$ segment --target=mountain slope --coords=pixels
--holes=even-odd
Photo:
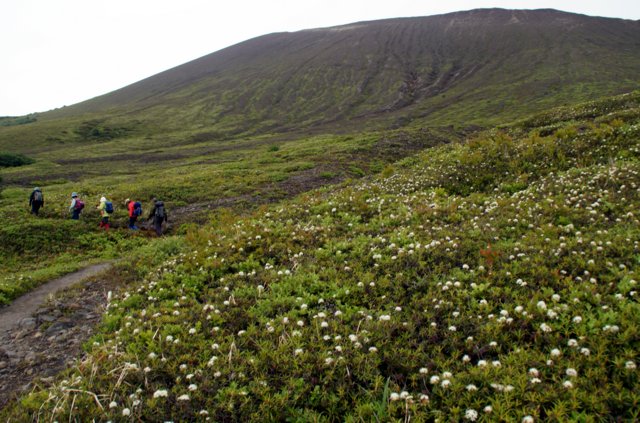
[[[149,257],[140,257],[128,267],[139,279],[112,297],[101,330],[87,345],[87,355],[49,385],[38,387],[2,415],[3,420],[150,421],[315,421],[319,422],[480,421],[538,422],[553,421],[638,421],[639,413],[640,307],[637,284],[640,268],[640,223],[637,212],[640,201],[640,92],[537,116],[512,127],[489,131],[466,142],[436,147],[399,162],[377,177],[318,191],[242,216],[219,212],[211,225],[191,230],[185,238],[188,248],[176,251],[152,272],[148,268]],[[158,248],[153,259],[168,255]]]
[[[342,126],[351,121],[355,126],[375,118],[386,124],[399,124],[415,119],[442,124],[468,124],[515,117],[553,105],[633,89],[640,81],[640,22],[590,17],[551,10],[517,11],[497,9],[484,9],[429,17],[382,20],[336,27],[266,35],[236,45],[177,67],[101,97],[50,113],[51,117],[68,116],[86,112],[133,116],[173,126],[195,125],[216,129],[225,133],[279,131],[326,125]]]

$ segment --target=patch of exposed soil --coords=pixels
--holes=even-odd
[[[120,278],[110,275],[111,264],[102,264],[87,268],[52,281],[25,295],[0,311],[0,408],[31,389],[36,383],[40,385],[50,383],[54,380],[54,376],[82,356],[82,345],[93,333],[102,316],[107,299],[108,292],[117,288]],[[77,285],[64,291],[58,291],[73,284]]]
[[[47,283],[42,285],[12,302],[10,306],[0,309],[0,334],[4,333],[13,329],[24,319],[29,318],[47,298],[49,296],[67,287],[96,275],[110,268],[111,263],[104,263],[88,267],[76,272],[71,273],[59,278],[52,280]]]
[[[293,197],[304,192],[325,186],[340,183],[345,179],[344,169],[337,165],[328,165],[320,164],[313,168],[295,173],[286,180],[260,187],[259,193],[242,195],[217,199],[207,202],[192,203],[185,206],[169,210],[169,218],[170,222],[167,226],[168,230],[177,225],[188,222],[202,224],[208,221],[208,212],[218,208],[224,207],[239,210],[249,210],[257,206],[274,202]],[[146,228],[151,226],[140,226]]]
[[[263,203],[258,195],[238,195],[240,196],[227,197],[205,202],[192,203],[185,206],[168,210],[168,217],[169,221],[166,225],[166,229],[169,230],[173,227],[185,223],[194,223],[203,224],[207,222],[209,218],[208,212],[221,207],[230,208],[240,208],[241,205],[255,205]],[[152,230],[151,223],[144,222],[139,226],[143,229]]]
[[[217,208],[226,207],[238,210],[248,210],[256,206],[274,202],[325,186],[337,184],[352,176],[349,172],[349,168],[353,166],[360,166],[367,169],[374,160],[384,163],[392,163],[403,158],[416,153],[421,150],[461,139],[479,129],[474,127],[460,130],[456,130],[452,128],[441,128],[437,131],[426,128],[417,133],[410,133],[399,132],[389,136],[382,136],[371,148],[359,150],[343,157],[335,158],[333,162],[317,163],[314,168],[293,173],[285,180],[259,187],[256,194],[240,195],[191,204],[170,210],[170,222],[167,226],[168,230],[177,225],[188,222],[201,224],[208,221],[208,212]],[[140,226],[146,228],[151,226]]]

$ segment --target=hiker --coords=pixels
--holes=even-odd
[[[132,230],[138,230],[139,228],[135,225],[138,218],[142,213],[142,207],[140,202],[136,201],[132,201],[129,199],[125,199],[125,207],[126,205],[128,210],[129,216],[129,223],[128,227]]]
[[[154,207],[151,211],[147,220],[153,219],[154,228],[158,236],[162,236],[162,226],[163,222],[168,222],[167,213],[164,206],[163,202],[153,197],[152,202],[154,203]]]
[[[44,198],[40,188],[36,186],[30,195],[29,204],[31,208],[31,213],[38,216],[40,208],[44,206]]]
[[[100,225],[99,223],[100,228],[104,228],[107,233],[110,227],[109,220],[110,216],[114,211],[112,202],[108,201],[104,196],[100,198],[100,202],[97,208],[100,212],[101,218]]]
[[[78,220],[81,212],[84,207],[84,202],[78,198],[78,194],[74,191],[71,195],[72,199],[71,204],[69,208],[69,212],[71,213],[71,219],[76,220]]]

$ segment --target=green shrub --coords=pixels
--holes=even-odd
[[[360,167],[354,166],[350,166],[349,169],[348,169],[351,174],[357,177],[361,177],[365,175],[365,173]]]
[[[102,120],[97,119],[84,122],[77,128],[75,132],[81,139],[88,140],[107,141],[116,138],[122,137],[128,134],[133,130],[130,127],[109,125]]]
[[[338,175],[334,172],[329,171],[325,171],[320,173],[320,176],[325,179],[331,179],[337,176]]]
[[[16,167],[31,164],[35,162],[35,160],[31,158],[25,156],[21,154],[9,153],[0,153],[0,168],[5,167]]]

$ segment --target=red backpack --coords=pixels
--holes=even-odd
[[[84,208],[85,204],[84,203],[82,200],[76,199],[74,209],[78,211],[80,211]]]

